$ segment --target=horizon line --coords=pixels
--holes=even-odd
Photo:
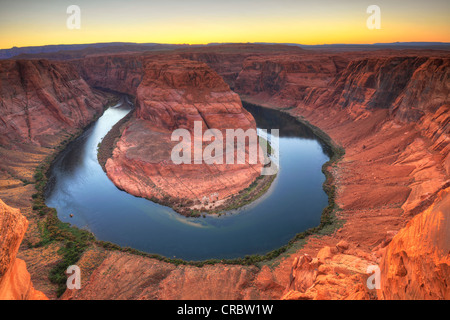
[[[341,45],[352,46],[362,46],[385,45],[416,44],[428,45],[432,44],[439,45],[450,45],[450,42],[436,41],[407,41],[403,42],[399,41],[393,42],[386,42],[364,43],[328,43],[306,44],[291,42],[219,42],[197,43],[176,43],[142,42],[134,42],[112,41],[110,42],[101,42],[79,43],[69,43],[49,44],[29,46],[15,46],[8,48],[0,48],[0,50],[7,50],[25,48],[50,47],[51,46],[63,46],[86,45],[118,44],[127,45],[125,44],[138,45],[163,45],[186,46],[198,46],[217,45],[240,44],[250,44],[273,45],[286,45],[309,46],[337,46]]]

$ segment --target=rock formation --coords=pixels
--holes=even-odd
[[[242,70],[236,80],[235,91],[244,96],[250,96],[254,98],[267,101],[268,104],[278,108],[286,108],[295,107],[303,103],[312,103],[323,93],[327,91],[330,80],[345,67],[348,62],[346,56],[329,56],[304,54],[302,55],[277,55],[249,57],[244,62]]]
[[[89,85],[81,78],[74,67],[70,64],[43,60],[5,60],[0,62],[0,103],[1,107],[0,122],[0,144],[5,145],[12,143],[30,142],[37,145],[50,146],[58,138],[54,136],[58,134],[63,130],[71,131],[75,128],[81,128],[87,125],[93,119],[94,115],[101,113],[106,99],[93,91]]]
[[[93,87],[98,87],[132,95],[136,95],[136,90],[142,80],[144,70],[143,69],[143,56],[131,55],[116,54],[118,55],[92,56],[79,60],[72,61],[72,63],[86,82]]]
[[[23,260],[16,258],[16,256],[28,225],[28,222],[18,209],[13,209],[0,200],[0,300],[40,300],[47,299],[43,293],[34,289],[30,275]]]
[[[368,266],[374,263],[374,261],[367,260],[367,255],[357,249],[349,248],[349,244],[344,240],[333,247],[325,246],[317,253],[317,257],[313,258],[306,254],[294,259],[292,266],[291,277],[290,282],[282,299],[289,300],[370,300],[373,295],[367,287],[366,283],[368,276],[366,272]]]
[[[22,213],[31,221],[26,237],[31,237],[38,243],[37,213],[32,211],[32,196],[36,191],[33,184],[36,167],[43,162],[47,156],[55,153],[55,147],[92,121],[96,115],[100,115],[111,96],[92,89],[80,76],[77,71],[71,64],[60,62],[52,62],[44,60],[2,60],[0,66],[0,198],[11,206],[21,208]],[[2,271],[0,275],[3,297],[16,299],[37,298],[39,293],[35,294],[30,281],[30,276],[23,260],[15,258],[28,223],[25,217],[2,203],[2,211],[4,222],[0,229],[0,242],[3,246],[0,256]],[[52,259],[41,258],[39,251],[26,246],[20,249],[20,256],[28,262],[28,257],[33,257],[43,265],[49,264],[44,269],[51,268]],[[48,272],[41,273],[42,267],[29,269],[36,284],[36,278],[48,283]],[[57,246],[53,247],[55,257],[57,256]]]
[[[106,162],[106,171],[110,179],[120,188],[134,195],[165,202],[169,199],[175,199],[187,207],[192,201],[201,202],[206,196],[207,202],[225,199],[246,188],[260,175],[262,163],[248,164],[248,160],[243,164],[194,164],[194,157],[190,164],[174,164],[171,159],[171,151],[178,141],[170,141],[173,130],[182,128],[190,130],[192,134],[192,151],[194,142],[194,122],[201,123],[202,134],[208,129],[219,129],[225,138],[225,129],[256,129],[256,124],[252,116],[243,108],[239,98],[218,75],[203,63],[174,58],[174,59],[145,60],[144,77],[137,89],[135,117],[126,123],[121,136],[113,153],[113,157]],[[226,154],[225,143],[222,151]]]
[[[356,117],[368,110],[378,108],[389,110],[391,114],[395,114],[396,118],[404,122],[419,120],[427,111],[434,112],[448,100],[449,62],[449,58],[420,57],[408,56],[402,57],[371,58],[351,61],[343,72],[332,81],[331,86],[335,88],[329,93],[329,97],[324,101],[346,109]]]
[[[450,188],[439,192],[434,203],[427,209],[413,218],[392,240],[386,248],[380,265],[381,273],[381,282],[380,299],[450,299],[450,288],[448,282],[450,278]]]

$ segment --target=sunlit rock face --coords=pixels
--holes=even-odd
[[[0,199],[0,300],[36,300],[47,299],[43,293],[34,289],[30,275],[23,260],[16,258],[16,256],[28,225],[28,222],[18,209],[14,209],[8,206]]]
[[[400,230],[387,247],[381,265],[381,284],[380,297],[384,299],[450,299],[450,290],[448,283],[450,275],[450,187],[439,193],[434,203],[427,209],[413,218],[404,229]]]

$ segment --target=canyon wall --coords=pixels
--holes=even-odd
[[[181,53],[178,55],[182,58],[202,62],[207,64],[216,72],[220,75],[225,82],[229,85],[232,90],[235,86],[235,81],[242,69],[243,61],[252,54],[246,54],[235,52],[228,53],[212,52],[187,52],[185,53]]]
[[[390,57],[378,59],[365,59],[351,62],[347,68],[331,84],[334,88],[320,103],[330,103],[346,110],[354,120],[360,117],[371,117],[373,109],[386,109],[393,120],[399,125],[403,124],[417,123],[416,131],[421,136],[430,140],[432,145],[427,147],[428,151],[420,160],[416,154],[415,165],[421,169],[428,168],[426,176],[422,170],[413,173],[415,181],[409,185],[411,192],[402,207],[405,211],[413,210],[415,207],[422,208],[422,204],[427,202],[430,196],[433,196],[448,183],[448,162],[450,144],[449,127],[450,116],[448,112],[450,105],[450,57],[422,57]],[[425,142],[422,138],[417,138],[406,147],[409,152],[406,157],[397,159],[398,165],[404,161],[411,162],[411,157],[416,145]],[[440,165],[446,169],[442,172],[436,162],[436,158],[430,154],[434,152],[439,153],[444,160],[440,159]]]
[[[119,54],[115,55],[106,55],[90,56],[84,59],[71,61],[82,77],[90,86],[103,88],[135,96],[137,88],[142,80],[144,71],[143,68],[143,57],[138,55],[128,54]]]
[[[47,157],[53,155],[61,142],[70,138],[102,113],[104,106],[114,97],[93,89],[82,79],[77,71],[71,64],[44,60],[5,60],[0,63],[0,199],[12,207],[19,208],[26,218],[2,203],[2,213],[5,220],[0,229],[1,234],[0,241],[4,247],[0,256],[2,272],[0,276],[2,283],[2,297],[18,299],[27,298],[35,298],[30,280],[30,275],[25,266],[25,260],[28,266],[30,261],[40,261],[40,266],[29,268],[36,286],[36,279],[40,288],[48,286],[48,273],[55,261],[41,256],[41,250],[26,246],[20,248],[19,256],[24,260],[15,258],[24,234],[27,243],[38,243],[41,239],[39,224],[43,220],[32,208],[32,195],[37,192],[34,185],[36,168],[45,161]],[[58,258],[58,246],[51,246],[45,251]],[[25,234],[27,223],[26,217],[30,222],[30,226]]]
[[[235,87],[236,92],[243,96],[250,96],[253,98],[266,101],[266,103],[278,108],[290,108],[299,106],[302,104],[309,104],[314,103],[319,96],[327,91],[329,82],[347,65],[349,59],[344,56],[314,55],[312,54],[304,54],[300,55],[278,55],[249,57],[244,61],[242,70],[239,74],[236,80]]]
[[[449,88],[449,65],[450,61],[448,57],[407,56],[401,57],[371,58],[351,61],[342,73],[329,84],[333,89],[321,103],[329,103],[347,109],[349,113],[357,116],[368,110],[379,108],[388,109],[396,118],[403,122],[417,121],[428,112],[434,113],[438,108],[448,102]]]
[[[55,136],[63,130],[70,131],[74,128],[82,128],[91,121],[94,115],[102,113],[105,98],[92,90],[90,86],[80,77],[75,68],[69,64],[44,60],[5,60],[0,62],[0,103],[1,107],[0,122],[0,144],[5,145],[15,142],[23,142],[46,146],[54,144]]]

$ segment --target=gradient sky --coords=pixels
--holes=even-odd
[[[361,43],[425,41],[435,41],[450,42],[450,0],[400,0],[392,1],[336,0],[314,1],[292,0],[228,0],[224,1],[206,0],[171,0],[159,1],[130,0],[126,1],[110,0],[38,0],[18,0],[12,1],[0,0],[0,48],[54,44],[68,44],[106,42],[131,42],[182,43],[197,44],[215,42],[267,42],[313,44],[338,43]],[[81,9],[81,30],[69,30],[66,26],[67,15],[66,10],[70,4],[77,4]],[[366,21],[369,16],[365,11],[370,4],[377,4],[381,9],[381,30],[369,30],[366,26]]]

